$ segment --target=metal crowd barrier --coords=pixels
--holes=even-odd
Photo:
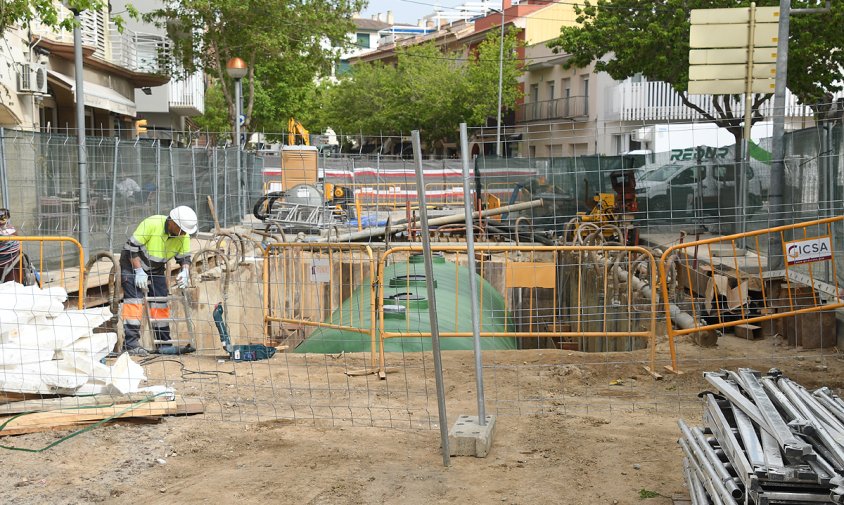
[[[315,329],[326,328],[368,335],[371,349],[375,349],[375,326],[367,323],[375,319],[374,272],[375,263],[371,248],[365,244],[343,243],[272,243],[264,251],[263,280],[264,305],[263,309],[265,343],[275,346],[286,341],[293,349]],[[351,297],[358,297],[357,303],[348,303],[348,310],[340,309]],[[375,356],[373,352],[371,363],[375,365]]]
[[[669,370],[679,373],[675,343],[677,336],[740,327],[750,336],[756,331],[785,334],[789,344],[815,348],[835,345],[823,331],[801,331],[802,325],[813,326],[800,315],[826,312],[824,326],[836,324],[833,309],[844,307],[836,269],[835,238],[832,225],[844,221],[844,217],[834,217],[790,225],[677,244],[666,249],[659,261],[661,289],[666,314],[671,364]],[[783,269],[771,271],[767,268],[768,260],[761,245],[778,243],[771,238],[777,238],[782,247]],[[680,303],[691,317],[680,322],[673,320],[670,305],[673,301]],[[673,279],[683,300],[671,300],[669,284]]]
[[[44,288],[60,286],[70,293],[76,291],[78,295],[77,305],[80,310],[84,308],[85,286],[85,261],[84,252],[80,243],[72,237],[50,236],[4,236],[0,238],[0,243],[11,242],[18,242],[22,245],[14,255],[3,258],[3,266],[0,270],[0,274],[14,272],[14,280],[18,282],[25,280],[28,274],[35,277],[30,280],[38,283],[39,287]],[[65,259],[68,245],[75,247],[78,254],[78,266],[69,262]],[[37,254],[32,247],[26,247],[33,242],[37,245]],[[50,244],[56,246],[54,250],[48,250]]]

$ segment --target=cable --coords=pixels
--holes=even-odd
[[[144,366],[156,363],[172,362],[180,364],[181,380],[207,380],[217,378],[222,374],[234,376],[236,373],[234,370],[230,371],[199,371],[191,370],[185,367],[184,363],[176,359],[170,358],[161,358],[157,356],[154,356],[140,361],[139,365]],[[195,375],[201,377],[190,377]]]
[[[4,449],[32,453],[39,453],[50,449],[72,438],[101,426],[146,403],[150,402],[157,397],[170,394],[169,392],[162,392],[147,397],[127,407],[119,412],[114,414],[91,425],[74,432],[51,443],[44,447],[38,449],[34,449],[3,445],[0,445],[0,449]],[[30,414],[41,413],[50,411],[30,411],[15,415],[10,418],[0,425],[0,432],[5,429],[8,424],[14,420]],[[104,405],[95,405],[76,407],[79,410],[108,407],[116,405],[115,403]],[[61,410],[68,410],[73,408],[71,408]]]

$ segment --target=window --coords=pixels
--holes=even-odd
[[[530,92],[531,102],[535,103],[539,101],[539,85],[537,84],[532,84],[530,90]]]
[[[555,82],[553,81],[548,81],[546,85],[548,93],[548,100],[553,100],[556,98],[555,91]]]
[[[370,33],[356,33],[356,44],[358,48],[362,48],[366,49],[370,48]]]
[[[694,184],[697,180],[695,177],[695,171],[697,171],[699,175],[703,175],[705,167],[699,166],[685,169],[673,180],[671,182],[672,185],[685,185]]]
[[[336,67],[335,73],[337,77],[339,77],[350,72],[351,67],[350,63],[346,60],[340,60]]]
[[[588,116],[589,114],[589,77],[585,75],[582,79],[583,111],[583,115]]]

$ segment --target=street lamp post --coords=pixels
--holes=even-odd
[[[502,101],[503,79],[503,57],[504,47],[505,25],[505,10],[502,4],[501,15],[500,50],[499,55],[499,69],[498,92],[496,134],[496,155],[501,158],[502,154],[502,144],[501,137],[502,133],[501,129],[502,113]]]
[[[245,198],[245,188],[244,186],[245,178],[242,173],[241,162],[241,156],[240,127],[242,112],[242,78],[246,76],[248,68],[245,62],[240,57],[234,57],[227,61],[226,68],[227,74],[235,81],[235,108],[236,112],[234,122],[236,149],[236,160],[239,203],[239,210],[242,218],[246,213]]]

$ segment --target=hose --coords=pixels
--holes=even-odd
[[[102,259],[110,259],[112,266],[108,279],[109,293],[109,308],[113,315],[117,315],[121,298],[121,276],[119,262],[115,257],[113,253],[109,251],[100,251],[92,255],[85,264],[84,272],[90,272],[94,265]],[[83,292],[78,295],[83,297],[88,290],[89,275],[85,275],[83,283]]]

